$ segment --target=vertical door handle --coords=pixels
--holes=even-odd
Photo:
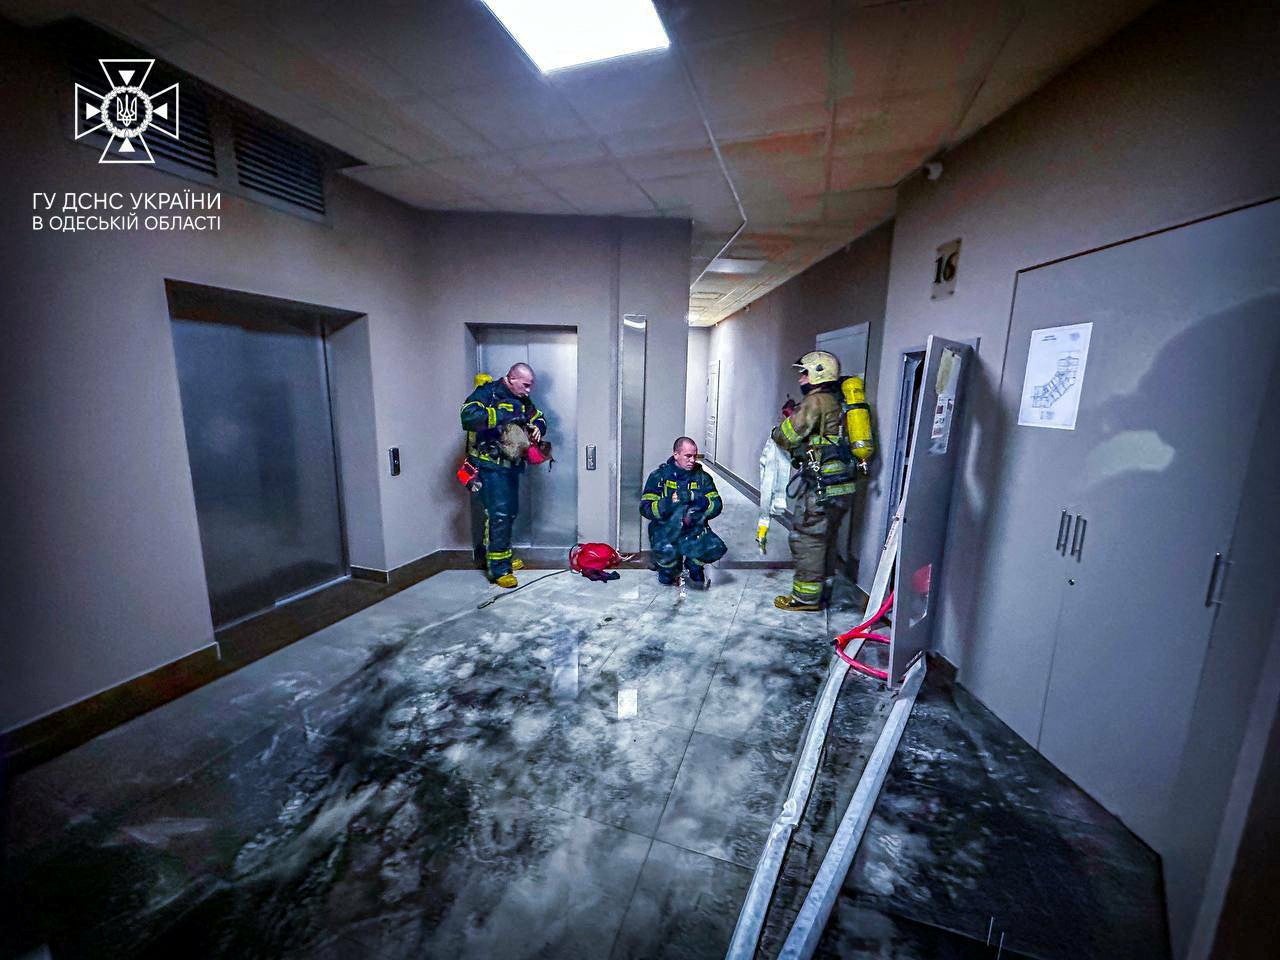
[[[1215,553],[1215,557],[1205,601],[1205,607],[1220,606],[1223,601],[1223,592],[1225,584],[1225,575],[1231,562],[1225,560],[1221,553]]]
[[[1075,526],[1071,546],[1071,555],[1076,558],[1077,562],[1081,561],[1087,525],[1087,520],[1080,515],[1075,515]]]
[[[1065,550],[1071,527],[1071,518],[1069,512],[1065,509],[1061,512],[1057,538],[1055,545],[1055,551],[1065,555]]]

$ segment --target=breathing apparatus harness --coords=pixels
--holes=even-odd
[[[855,490],[858,471],[858,463],[852,446],[846,435],[845,419],[842,415],[836,435],[822,434],[811,439],[802,455],[793,460],[800,471],[788,483],[787,496],[798,499],[811,490],[816,490],[818,500],[824,500],[852,494]],[[801,387],[807,393],[826,386],[825,384],[813,386],[806,384]],[[848,405],[842,403],[842,410],[847,411]],[[828,392],[836,392],[829,388]]]

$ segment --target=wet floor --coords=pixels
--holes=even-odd
[[[493,590],[475,572],[445,572],[118,729],[17,779],[11,796],[3,887],[5,950],[16,957],[47,944],[53,957],[706,957],[722,956],[829,659],[827,616],[777,612],[771,598],[787,586],[786,571],[720,570],[706,593],[660,587],[651,573],[631,570],[609,585],[557,573],[477,610]],[[1012,735],[956,687],[927,689],[823,948],[829,956],[944,956],[912,947],[911,933],[969,947],[989,908],[1010,932],[1021,922],[995,889],[1027,880],[1029,848],[1041,835],[1061,838],[1049,864],[1059,885],[1099,897],[1116,894],[1138,914],[1151,879],[1112,821],[1065,782],[1050,781],[1006,740]],[[881,722],[888,694],[851,676],[841,697],[815,798],[793,848],[765,942],[771,943],[828,840]],[[1031,916],[1051,913],[1067,931],[1078,904],[1039,876]],[[1021,941],[1036,956],[1129,956],[1073,949],[1047,932]],[[1019,809],[1031,831],[1007,837],[1010,812]],[[1094,924],[1114,947],[1114,910]]]

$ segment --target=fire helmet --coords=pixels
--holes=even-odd
[[[552,454],[552,446],[550,442],[545,440],[537,443],[531,443],[525,452],[525,457],[530,464],[538,465],[553,459]]]
[[[594,542],[576,544],[570,551],[570,568],[577,572],[604,570],[622,561],[621,557],[614,548],[607,544]]]
[[[810,351],[797,360],[792,366],[808,374],[810,384],[815,385],[837,381],[840,375],[838,357],[826,351]]]

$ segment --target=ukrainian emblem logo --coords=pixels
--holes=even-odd
[[[175,140],[179,139],[179,91],[177,82],[153,94],[145,91],[147,79],[155,61],[151,59],[99,59],[105,78],[105,93],[75,83],[75,140],[102,130],[109,139],[99,159],[100,163],[151,164],[155,161],[144,135],[153,129]]]

